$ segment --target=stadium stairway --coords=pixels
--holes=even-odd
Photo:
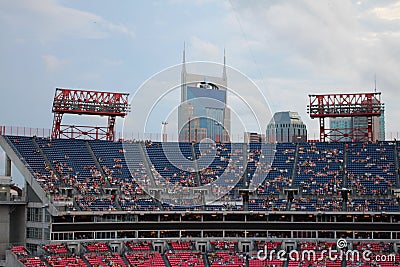
[[[394,153],[395,167],[396,173],[395,171],[396,178],[396,182],[398,189],[400,186],[400,177],[399,154],[399,149],[397,141],[395,142]]]
[[[242,177],[238,182],[239,185],[235,187],[234,194],[237,195],[242,195],[243,203],[243,210],[248,212],[249,208],[249,193],[250,183],[252,182],[249,176],[249,169],[248,162],[249,158],[248,145],[247,143],[243,143],[242,151],[243,159],[243,166],[246,166]]]
[[[81,210],[78,204],[77,203],[75,198],[73,198],[73,206],[74,210],[80,211]]]
[[[82,256],[80,257],[82,261],[87,265],[85,266],[92,266],[89,262],[85,257]]]
[[[106,187],[112,188],[110,187],[112,187],[108,179],[107,180],[107,176],[104,172],[103,168],[102,168],[100,163],[94,152],[89,143],[86,139],[85,141],[85,145],[91,156],[92,157],[96,167],[99,171],[101,175],[106,182]]]
[[[147,174],[150,178],[150,180],[151,186],[155,187],[155,181],[153,173],[151,172],[150,161],[150,160],[146,152],[146,149],[143,147],[144,145],[145,144],[137,143],[137,145],[140,151],[140,153],[142,156],[143,161],[147,172]],[[134,143],[133,145],[135,145]]]
[[[244,195],[246,195],[246,197],[243,197],[243,209],[244,211],[248,211],[249,210],[248,206],[249,202],[248,199],[249,201],[248,193]]]
[[[172,267],[165,253],[162,253],[162,258],[166,266],[167,267]]]
[[[201,186],[201,181],[199,168],[198,165],[197,157],[194,145],[192,142],[191,146],[192,158],[194,162],[194,164],[196,175],[196,181],[197,185]]]
[[[125,264],[126,266],[130,266],[130,264],[127,258],[125,257],[127,256],[121,256],[121,258]],[[125,255],[123,254],[121,253],[121,255]]]
[[[122,210],[122,206],[121,208],[119,201],[120,193],[117,193],[115,196],[114,203],[116,207],[117,210]]]
[[[296,145],[295,150],[291,176],[292,182],[290,188],[293,189],[298,189],[298,197],[301,197],[302,192],[301,191],[298,187],[294,185],[294,182],[296,178],[296,167],[298,163],[299,155],[299,143],[296,143]],[[292,199],[287,196],[284,195],[283,192],[282,190],[278,198],[287,198],[286,211],[290,211],[291,209],[292,203]]]
[[[347,185],[348,183],[348,174],[347,170],[348,162],[348,153],[349,151],[347,146],[345,146],[344,153],[343,163],[342,167],[343,173],[343,185]],[[346,201],[342,201],[342,209],[343,211],[347,211],[347,203]]]
[[[251,180],[249,177],[248,161],[249,157],[248,148],[249,150],[248,145],[247,143],[243,143],[242,153],[243,157],[243,166],[246,166],[246,168],[242,178],[242,179],[238,182],[242,184],[236,188],[238,189],[244,189],[248,190],[251,182]]]
[[[151,186],[155,188],[156,186],[155,180],[152,170],[151,172],[150,160],[148,155],[144,146],[145,145],[141,143],[137,143],[138,148],[142,157],[143,161],[147,174],[150,178],[150,182]],[[161,203],[157,197],[153,200],[157,203],[159,210],[164,210],[162,203]],[[133,145],[135,145],[134,143]]]
[[[53,266],[47,262],[49,261],[47,261],[45,256],[43,255],[39,256],[40,259],[46,266],[51,267]]]
[[[207,253],[202,253],[204,266],[211,266],[210,263],[209,259],[207,255]]]
[[[296,145],[294,158],[292,172],[291,176],[292,182],[292,187],[294,186],[294,182],[296,177],[296,167],[298,163],[299,155],[299,146],[300,146],[298,142]]]
[[[32,142],[39,152],[42,157],[43,157],[45,161],[49,166],[56,176],[61,180],[60,174],[57,172],[53,165],[50,161],[47,156],[41,148],[39,144],[37,143],[36,138],[37,137],[33,137],[32,140]]]
[[[40,146],[38,142],[37,141],[37,137],[32,137],[32,142],[37,149],[37,150],[43,158],[49,167],[57,177],[60,181],[62,181],[60,173],[58,172],[57,171],[53,164],[49,159],[46,154]],[[66,194],[69,196],[77,194],[79,194],[78,190],[76,188],[72,188],[72,192]],[[72,187],[64,183],[61,183],[61,187],[64,186],[67,188],[71,188]],[[81,210],[78,207],[76,202],[74,200],[74,206],[77,210]]]
[[[286,211],[290,211],[291,209],[292,202],[291,199],[288,198],[286,206]]]

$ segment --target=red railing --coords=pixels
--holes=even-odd
[[[24,136],[32,136],[45,137],[49,137],[51,134],[51,129],[41,128],[35,128],[16,126],[0,126],[0,135],[5,135]]]
[[[43,128],[36,128],[17,126],[0,126],[0,135],[5,135],[26,136],[30,137],[34,136],[47,138],[51,136],[51,129]],[[179,136],[171,134],[153,133],[146,133],[132,132],[128,133],[116,132],[116,140],[121,140],[123,137],[128,140],[142,140],[163,141],[176,142]],[[387,140],[400,139],[400,132],[387,132],[386,134]],[[318,133],[314,132],[315,133],[309,133],[308,138],[308,142],[313,142],[320,141],[317,139]],[[235,135],[231,136],[232,142],[244,142],[244,138],[243,135]],[[84,136],[80,139],[85,139]]]
[[[115,140],[122,140],[122,139],[139,141],[146,140],[169,142],[177,142],[178,138],[178,135],[161,133],[148,133],[130,132],[128,133],[116,132],[115,136]],[[51,129],[43,128],[35,128],[16,126],[0,126],[0,135],[5,135],[24,136],[31,137],[33,136],[49,138],[51,135]],[[69,132],[64,132],[61,138],[66,138],[87,139],[87,140],[94,139],[78,131],[67,131]],[[244,135],[236,135],[232,137],[232,142],[244,142]]]

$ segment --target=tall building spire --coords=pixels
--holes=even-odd
[[[224,58],[223,63],[224,61],[223,72],[223,77],[222,77],[225,82],[227,80],[226,67],[226,52],[224,47]]]
[[[186,52],[185,43],[184,41],[183,48],[182,66],[181,75],[181,100],[182,102],[186,101],[187,97],[186,96],[186,92],[185,88],[186,82]]]
[[[185,49],[186,51],[185,43],[184,41],[183,48],[183,57],[182,61],[183,59],[182,63],[185,64],[186,62],[186,53]]]
[[[183,48],[182,64],[182,78],[185,73],[186,75],[186,50],[185,43],[184,41]],[[182,82],[184,82],[183,79]]]

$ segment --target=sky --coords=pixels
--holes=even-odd
[[[265,97],[272,112],[289,110],[298,112],[308,127],[311,139],[318,136],[318,122],[310,119],[307,114],[308,95],[318,93],[357,92],[370,92],[374,90],[375,78],[377,90],[382,92],[382,99],[385,104],[386,132],[387,138],[397,137],[399,132],[400,96],[398,87],[400,79],[400,1],[386,1],[309,0],[284,1],[270,0],[266,1],[174,0],[157,1],[49,0],[34,1],[28,0],[0,0],[0,78],[0,124],[38,128],[51,128],[52,119],[51,106],[56,87],[77,88],[134,93],[145,81],[163,69],[181,63],[183,46],[185,41],[187,61],[200,61],[223,62],[223,52],[225,48],[227,64],[240,71],[254,81]],[[77,119],[67,117],[71,122]]]

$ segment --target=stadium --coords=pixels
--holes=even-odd
[[[32,267],[111,266],[173,267],[177,266],[280,267],[379,267],[400,266],[400,160],[399,133],[400,95],[397,87],[400,82],[400,1],[314,1],[308,0],[284,1],[196,0],[138,1],[18,0],[0,2],[0,74],[0,266]]]
[[[73,89],[57,89],[53,101],[54,118],[52,132],[46,132],[32,129],[1,127],[0,145],[6,154],[6,173],[1,179],[1,241],[4,266],[261,266],[400,266],[399,195],[400,191],[399,162],[400,147],[396,141],[374,141],[372,120],[384,112],[379,93],[332,95],[310,95],[309,114],[320,119],[321,139],[308,141],[295,137],[293,142],[267,142],[261,138],[249,138],[248,142],[234,143],[221,132],[201,128],[202,122],[190,121],[182,127],[184,139],[177,142],[146,140],[127,140],[115,137],[115,117],[124,117],[131,110],[127,94]],[[339,129],[324,129],[325,117],[365,117],[368,122],[365,129],[352,129],[352,141],[328,141],[330,136],[338,136]],[[108,116],[107,127],[62,125],[63,114]],[[22,190],[11,182],[11,164],[15,165],[24,177],[26,185]],[[221,89],[214,83],[203,83],[196,87],[187,87],[190,92],[212,93]],[[212,155],[207,168],[200,168],[201,158],[206,155]],[[209,138],[207,130],[216,133],[215,139],[204,143],[198,139]],[[343,135],[349,137],[348,131]]]

